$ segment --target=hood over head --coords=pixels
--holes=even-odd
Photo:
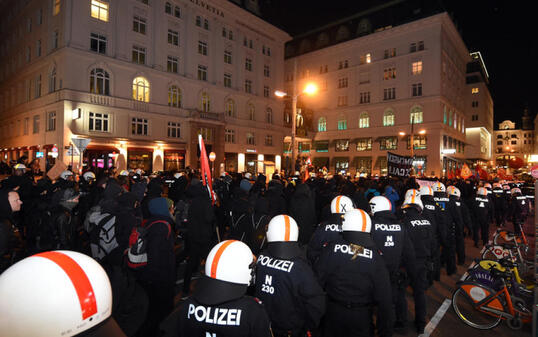
[[[158,216],[171,217],[169,210],[168,205],[166,198],[160,197],[156,198],[154,198],[149,201],[148,206],[149,211],[152,216]]]

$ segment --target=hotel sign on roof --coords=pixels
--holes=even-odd
[[[223,12],[219,9],[213,6],[205,1],[195,0],[190,0],[190,2],[199,6],[200,7],[204,8],[210,12],[219,16],[224,17],[224,12]]]

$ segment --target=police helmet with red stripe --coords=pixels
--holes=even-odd
[[[255,258],[249,247],[243,242],[235,240],[225,240],[213,247],[207,257],[205,267],[205,274],[210,278],[242,285],[249,285],[252,279],[254,262]]]

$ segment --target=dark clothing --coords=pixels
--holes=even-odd
[[[489,209],[490,211],[489,203],[489,199],[483,196],[477,195],[473,201],[472,213],[475,226],[473,233],[473,239],[477,245],[479,238],[478,234],[480,230],[480,237],[484,245],[488,244],[489,236]]]
[[[499,227],[503,226],[507,216],[507,212],[509,211],[509,199],[502,189],[502,188],[497,187],[493,189],[492,197],[494,205],[494,212],[496,224]]]
[[[377,324],[379,336],[392,336],[393,314],[390,278],[383,259],[373,245],[368,248],[357,246],[351,242],[342,239],[329,244],[322,252],[320,257],[315,266],[315,271],[322,287],[328,295],[328,301],[326,317],[324,324],[324,336],[368,336],[365,332],[370,331],[371,320],[369,308],[374,305],[378,305]]]
[[[299,228],[299,242],[304,245],[308,244],[317,223],[315,205],[315,198],[312,194],[309,187],[305,184],[299,184],[297,187],[290,200],[289,215],[296,221]]]
[[[282,183],[279,181],[271,181],[268,186],[266,193],[265,191],[265,196],[268,200],[269,206],[268,214],[270,218],[273,218],[274,216],[287,213],[286,200],[284,197],[283,191],[284,189]]]
[[[519,234],[521,231],[520,226],[524,223],[527,216],[529,212],[529,201],[526,196],[517,194],[512,197],[512,201],[510,207],[510,214],[514,227],[514,233]]]
[[[445,234],[445,240],[441,244],[442,251],[441,254],[441,261],[446,264],[447,275],[451,275],[456,272],[456,258],[455,254],[456,238],[456,228],[458,225],[456,205],[452,199],[451,201],[445,192],[434,192],[434,199],[440,211],[440,215],[438,217],[438,225],[441,227]]]
[[[321,288],[310,266],[302,256],[299,248],[296,242],[273,242],[268,244],[268,249],[263,251],[257,258],[256,281],[256,287],[255,294],[264,304],[271,320],[273,331],[278,334],[283,334],[290,332],[295,335],[303,334],[317,327],[325,310],[325,294]]]
[[[313,235],[308,245],[307,252],[307,257],[309,262],[313,265],[315,264],[321,253],[323,248],[327,246],[331,242],[339,240],[342,238],[341,234],[342,218],[342,214],[331,214],[331,216],[326,220],[320,223]]]
[[[266,312],[260,301],[248,296],[244,296],[247,287],[236,284],[203,277],[200,281],[194,294],[186,300],[175,314],[175,323],[173,327],[174,332],[165,336],[197,337],[215,336],[224,337],[271,337],[270,321]],[[238,287],[245,288],[238,292]]]
[[[454,236],[455,244],[455,249],[457,260],[457,265],[463,265],[465,262],[465,252],[464,229],[465,225],[464,224],[464,204],[460,201],[459,197],[454,196],[450,196],[451,201],[453,201],[455,206],[455,210],[454,217],[456,221],[455,232],[455,238]]]

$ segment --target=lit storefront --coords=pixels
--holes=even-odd
[[[110,146],[89,145],[87,149],[85,150],[83,160],[83,166],[93,171],[100,169],[107,169],[111,168],[115,166],[115,160],[119,152],[117,148]]]
[[[129,148],[127,154],[127,169],[141,169],[145,172],[152,172],[153,168],[153,150],[144,148]]]
[[[185,150],[165,150],[164,153],[164,171],[174,171],[181,170],[185,169]]]

